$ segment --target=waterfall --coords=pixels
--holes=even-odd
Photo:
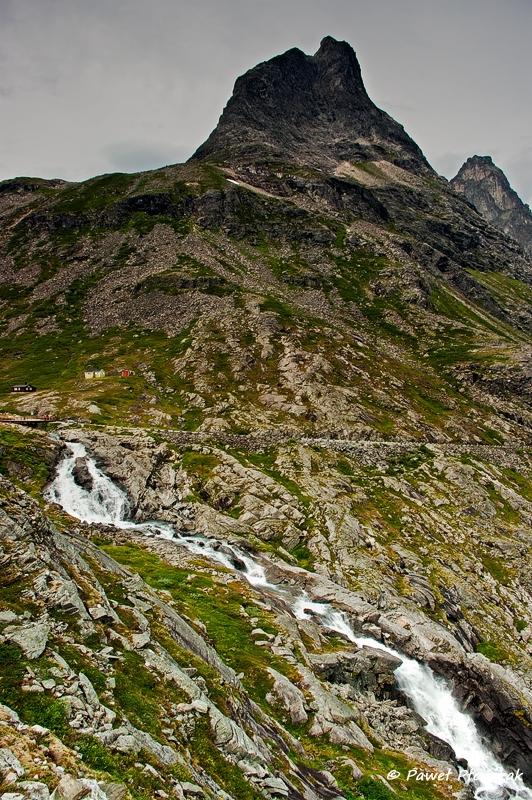
[[[62,506],[65,511],[79,520],[94,524],[99,523],[125,529],[134,529],[149,535],[156,535],[165,538],[173,538],[174,533],[171,525],[160,522],[133,523],[129,518],[131,511],[129,501],[125,492],[118,487],[103,473],[99,470],[94,461],[87,454],[85,447],[80,443],[66,443],[69,454],[64,457],[58,466],[56,477],[44,493],[45,498]],[[90,477],[91,489],[86,489],[75,481],[74,472],[80,458],[84,463]]]
[[[274,588],[267,580],[263,567],[238,548],[228,543],[221,544],[218,540],[199,536],[183,536],[178,534],[170,523],[155,521],[136,523],[130,519],[131,509],[128,498],[124,491],[115,485],[112,480],[97,467],[93,459],[89,457],[83,443],[71,442],[65,444],[68,452],[58,465],[56,477],[44,493],[45,498],[60,505],[70,515],[82,521],[94,524],[98,523],[139,532],[145,535],[175,540],[176,544],[185,546],[190,552],[210,557],[229,569],[243,572],[251,585]],[[84,488],[75,481],[75,469],[81,459],[90,477],[90,488]]]
[[[325,626],[345,636],[358,646],[380,649],[401,659],[402,663],[394,672],[397,686],[411,701],[414,709],[426,722],[426,730],[448,743],[453,749],[458,759],[466,759],[468,766],[467,770],[460,769],[460,777],[475,789],[475,797],[479,800],[505,800],[512,797],[521,800],[532,800],[532,791],[525,786],[521,778],[506,770],[484,744],[472,718],[460,709],[447,682],[432,671],[428,665],[422,664],[373,639],[356,636],[343,612],[332,609],[329,605],[310,601],[301,595],[293,608],[297,618],[308,618],[308,612],[320,616]]]
[[[304,592],[295,598],[290,598],[294,615],[297,619],[306,619],[311,615],[320,617],[324,626],[345,636],[360,648],[366,646],[383,650],[401,659],[402,663],[395,671],[397,686],[410,700],[414,708],[426,722],[427,730],[449,744],[455,752],[458,759],[466,759],[469,770],[461,770],[460,777],[474,788],[476,800],[532,800],[532,791],[525,786],[521,778],[508,773],[484,744],[472,718],[461,711],[446,681],[435,675],[429,667],[405,656],[375,640],[356,636],[346,615],[328,604],[311,601]],[[131,508],[126,494],[101,472],[80,443],[67,443],[68,453],[59,464],[56,477],[45,492],[46,499],[61,505],[66,512],[78,519],[91,523],[100,523],[169,539],[193,553],[207,556],[229,569],[241,572],[252,585],[276,592],[284,597],[287,593],[268,581],[263,566],[234,545],[199,536],[182,536],[168,523],[154,521],[135,523],[130,520]],[[74,475],[79,458],[83,460],[90,477],[89,488],[84,488],[76,483]]]
[[[45,493],[46,499],[61,505],[66,512],[78,519],[91,523],[103,523],[109,525],[117,525],[126,519],[130,511],[127,495],[97,468],[93,460],[88,458],[84,446],[79,443],[70,443],[66,445],[69,453],[58,465],[56,478]],[[88,491],[75,482],[73,474],[78,459],[85,459],[87,470],[92,480],[92,489]]]

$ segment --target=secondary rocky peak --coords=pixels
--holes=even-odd
[[[193,160],[216,160],[235,166],[259,160],[286,160],[300,164],[332,170],[342,161],[361,162],[386,158],[416,172],[430,169],[418,147],[399,124],[373,104],[364,87],[360,66],[353,48],[348,43],[329,36],[323,39],[316,55],[310,56],[295,48],[258,65],[237,79],[233,93],[216,128],[208,139],[194,154]]]
[[[318,75],[324,96],[327,88],[330,92],[329,98],[332,104],[343,101],[349,104],[364,102],[371,103],[364,86],[359,62],[352,47],[345,41],[338,41],[329,36],[323,39],[318,50],[312,59],[318,68]]]
[[[524,204],[511,186],[503,171],[494,164],[491,157],[474,155],[463,164],[458,173],[450,182],[453,189],[463,194],[466,198],[488,222],[517,241],[530,258],[532,256],[532,214],[528,205]]]

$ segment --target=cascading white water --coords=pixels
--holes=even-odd
[[[127,495],[97,468],[93,460],[88,458],[84,446],[79,443],[70,443],[66,445],[69,452],[58,465],[56,478],[45,493],[45,498],[61,505],[66,512],[79,519],[91,523],[101,523],[113,525],[125,520],[130,511]],[[86,459],[86,466],[92,481],[92,488],[89,492],[75,482],[73,475],[77,459]]]
[[[135,529],[149,535],[156,535],[165,538],[173,538],[174,534],[172,526],[166,523],[158,522],[135,523],[128,519],[131,510],[127,495],[99,470],[94,461],[87,454],[85,447],[80,443],[73,442],[66,444],[69,454],[64,457],[58,466],[56,477],[45,492],[45,498],[62,506],[66,512],[78,519],[92,524],[99,523],[126,529]],[[83,488],[74,480],[74,471],[78,459],[83,459],[93,484],[90,490]]]
[[[460,710],[448,684],[443,678],[436,676],[429,667],[414,660],[373,639],[357,637],[343,613],[333,609],[329,605],[310,601],[302,595],[293,608],[297,618],[308,618],[309,613],[320,616],[325,626],[344,635],[358,646],[384,650],[402,660],[401,664],[394,672],[398,688],[410,699],[414,708],[426,722],[427,730],[449,744],[453,749],[458,759],[466,759],[468,770],[460,770],[460,777],[475,789],[475,797],[479,800],[505,800],[512,797],[521,800],[532,800],[532,791],[525,786],[521,777],[506,770],[484,744],[472,718]]]
[[[427,730],[450,744],[458,758],[466,759],[469,769],[460,776],[475,789],[475,797],[479,800],[507,800],[512,797],[521,800],[532,800],[532,791],[523,784],[522,779],[507,772],[483,743],[472,719],[460,710],[446,682],[435,675],[429,667],[406,657],[376,640],[356,636],[345,614],[327,604],[311,601],[304,592],[292,600],[292,609],[296,618],[303,619],[310,615],[319,616],[324,626],[340,633],[358,646],[368,646],[386,651],[401,659],[402,663],[395,671],[398,686],[410,699],[414,708],[427,722]],[[268,582],[264,568],[236,546],[197,536],[180,536],[169,523],[157,522],[135,523],[128,519],[130,507],[126,494],[101,472],[80,443],[66,443],[69,452],[59,464],[56,477],[44,495],[47,499],[60,505],[70,514],[78,519],[91,523],[101,523],[173,540],[193,553],[204,555],[231,569],[238,569],[252,585],[285,594],[280,588]],[[73,472],[78,458],[84,459],[92,482],[90,491],[76,484]]]
[[[230,544],[220,545],[219,541],[197,536],[179,536],[171,524],[158,521],[136,523],[129,519],[131,511],[130,504],[125,492],[114,484],[112,480],[97,467],[93,459],[89,457],[83,444],[69,441],[66,445],[68,452],[57,467],[56,477],[45,492],[46,499],[59,505],[72,516],[87,523],[108,525],[123,529],[134,530],[150,536],[172,539],[194,553],[208,556],[231,570],[240,569],[252,585],[274,588],[267,580],[263,567],[239,549]],[[90,476],[92,485],[90,489],[85,488],[77,483],[74,476],[78,459],[82,459]]]

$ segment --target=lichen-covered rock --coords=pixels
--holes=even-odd
[[[84,797],[87,800],[108,800],[107,796],[95,780],[83,779],[76,779],[69,775],[65,775],[61,779],[58,785],[52,794],[49,800],[83,800]]]
[[[302,692],[292,683],[285,677],[272,668],[267,670],[274,679],[274,683],[271,692],[266,695],[266,700],[273,704],[277,701],[281,702],[289,713],[292,723],[300,725],[304,724],[308,721],[308,716],[305,710],[305,698]]]
[[[44,620],[33,623],[26,624],[19,627],[9,626],[3,631],[3,635],[8,642],[18,645],[29,659],[37,659],[44,651],[47,644],[50,627],[48,622],[45,618]]]
[[[5,776],[10,773],[14,773],[16,777],[21,777],[25,771],[20,762],[11,750],[7,748],[0,748],[0,772]]]
[[[46,784],[38,781],[24,781],[16,783],[17,789],[20,789],[28,800],[49,800],[50,792]]]

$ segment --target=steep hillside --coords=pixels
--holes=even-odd
[[[528,256],[532,257],[532,214],[529,207],[524,204],[510,185],[505,175],[493,162],[490,156],[473,156],[464,163],[457,174],[450,182],[455,191],[462,193],[466,198],[489,223],[518,242]]]
[[[493,229],[434,173],[399,125],[374,107],[364,91],[354,53],[347,45],[328,39],[313,59],[295,51],[256,68],[239,81],[219,127],[189,163],[137,175],[108,175],[79,184],[19,178],[2,184],[2,334],[0,341],[4,408],[105,422],[117,421],[203,430],[253,431],[259,428],[313,432],[345,430],[349,435],[492,441],[529,437],[530,264],[511,241]],[[286,73],[292,75],[291,92],[298,100],[271,153],[251,133],[267,115]],[[339,112],[313,116],[331,82],[339,89]],[[11,383],[28,380],[40,392],[18,400],[8,395]],[[325,132],[330,141],[352,142],[353,149],[340,157],[324,151]],[[104,381],[85,381],[85,370],[105,369]],[[302,136],[301,157],[291,155]],[[136,375],[122,379],[123,367]]]
[[[401,656],[431,665],[474,720],[487,752],[532,782],[532,599],[530,547],[532,512],[532,264],[514,240],[494,228],[432,168],[402,127],[371,102],[351,46],[327,37],[314,57],[292,50],[242,75],[215,131],[187,163],[138,174],[111,174],[78,184],[21,177],[0,184],[0,390],[5,414],[53,418],[38,432],[0,422],[0,461],[2,502],[0,604],[3,722],[1,746],[19,759],[0,769],[21,797],[82,797],[116,800],[121,797],[294,798],[437,798],[458,792],[459,757],[443,735],[430,733],[395,671]],[[93,513],[106,500],[106,475],[125,495],[122,516]],[[49,486],[59,469],[78,505],[59,504]],[[450,772],[448,780],[405,781],[411,769]],[[85,449],[64,472],[69,441]],[[11,393],[13,383],[33,383],[36,392]],[[252,582],[250,560],[265,579]],[[524,786],[507,797],[531,798]],[[402,776],[392,785],[386,776],[395,770]],[[46,788],[23,787],[32,777]],[[358,640],[370,636],[380,651]],[[138,527],[157,519],[160,528]]]

